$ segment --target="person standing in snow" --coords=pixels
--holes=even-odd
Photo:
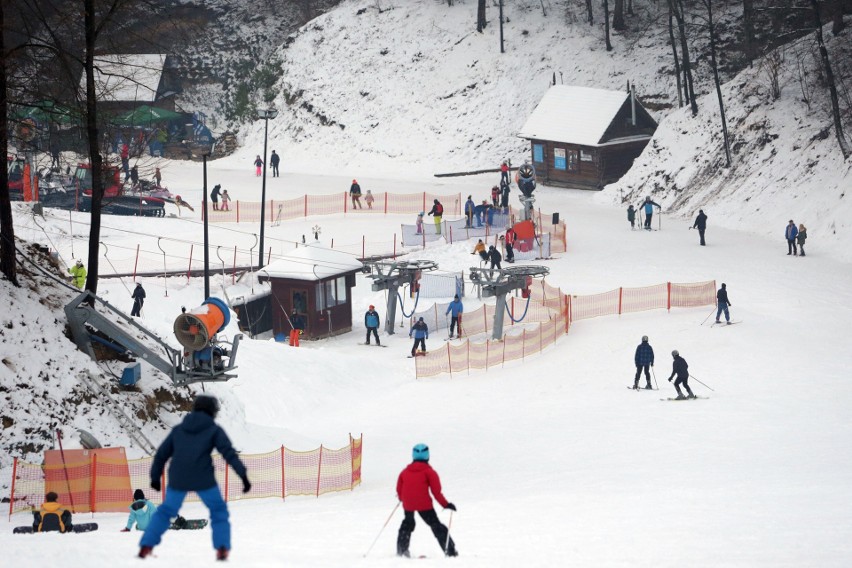
[[[425,340],[429,337],[428,327],[423,317],[419,317],[418,321],[413,325],[409,334],[409,338],[414,337],[414,343],[411,352],[412,357],[416,356],[418,344],[424,353],[426,352],[426,347]]]
[[[143,306],[146,295],[145,291],[141,283],[137,283],[131,297],[134,301],[131,313],[131,317],[139,317],[141,314],[141,310]]]
[[[505,183],[507,187],[509,183],[509,167],[507,161],[503,161],[500,167],[501,175],[501,185]]]
[[[218,201],[221,189],[221,185],[217,183],[211,191],[210,197],[214,211],[218,211]]]
[[[162,177],[162,176],[161,172],[159,167],[155,168],[154,179],[157,187],[161,187]]]
[[[807,236],[806,228],[803,224],[799,224],[798,232],[796,238],[799,249],[800,255],[798,256],[804,257],[805,255],[804,246]]]
[[[270,158],[270,163],[272,170],[273,177],[279,177],[279,171],[280,157],[275,150],[272,150]]]
[[[475,206],[475,205],[470,194],[465,203],[464,208],[465,218],[466,216],[465,228],[471,228],[472,224]]]
[[[33,511],[33,532],[53,532],[68,533],[73,532],[72,513],[61,505],[58,501],[58,495],[52,491],[45,494],[45,501],[39,511]]]
[[[127,182],[130,177],[129,158],[129,146],[126,142],[121,145],[121,152],[120,152],[122,168],[125,174],[124,182]]]
[[[397,485],[397,495],[403,507],[404,519],[399,529],[397,543],[397,556],[410,557],[409,547],[411,535],[415,528],[415,511],[431,529],[441,548],[449,558],[458,556],[457,550],[446,526],[441,523],[434,509],[432,495],[444,509],[457,510],[454,504],[447,501],[443,494],[439,476],[429,464],[429,448],[424,444],[417,444],[412,451],[412,462],[399,475]]]
[[[499,207],[500,195],[501,193],[499,187],[496,185],[492,187],[491,193],[492,203],[494,207]]]
[[[358,184],[357,180],[353,179],[349,191],[352,203],[353,210],[357,208],[363,208],[360,202],[361,194],[362,194],[360,185]]]
[[[682,358],[677,350],[672,350],[673,362],[673,369],[672,373],[668,379],[670,383],[675,376],[678,378],[674,381],[674,386],[678,394],[677,399],[680,400],[688,398],[696,398],[688,384],[689,375],[687,362]],[[679,387],[681,383],[689,395],[684,396]]]
[[[649,370],[654,364],[654,352],[652,347],[649,343],[648,336],[644,335],[636,349],[634,359],[636,370],[634,381],[633,389],[639,389],[639,384],[640,376],[643,370],[646,378],[646,384],[645,389],[652,389],[651,378]]]
[[[229,201],[231,200],[230,195],[229,195],[227,190],[223,190],[221,195],[221,199],[222,203],[221,211],[229,211]]]
[[[438,199],[434,199],[433,206],[428,215],[434,216],[434,221],[436,230],[436,234],[441,235],[441,225],[442,217],[444,209],[442,204],[440,203]]]
[[[651,222],[653,214],[653,207],[656,207],[661,210],[661,206],[655,202],[651,200],[650,196],[646,196],[643,206],[644,208],[645,219],[644,228],[649,231],[652,230],[651,226]]]
[[[82,289],[85,285],[87,273],[82,261],[78,259],[73,267],[69,268],[68,271],[72,277],[72,282],[78,289]]]
[[[366,202],[368,206],[368,210],[372,210],[372,206],[375,200],[374,196],[372,194],[370,189],[366,190],[365,198],[365,202]]]
[[[496,268],[501,270],[502,269],[501,265],[502,257],[501,253],[497,250],[495,246],[491,245],[489,249],[488,257],[490,261],[490,270]]]
[[[461,322],[463,311],[463,305],[457,293],[452,301],[449,305],[445,313],[445,316],[451,313],[451,320],[449,332],[449,339],[453,338],[454,331],[458,325],[458,332],[456,336],[459,339],[461,335]]]
[[[517,234],[512,227],[509,227],[506,232],[505,237],[506,257],[506,261],[510,263],[514,263],[514,253],[513,249],[517,238]]]
[[[259,155],[257,155],[254,164],[256,168],[256,177],[260,177],[262,175],[262,171],[263,161]]]
[[[227,504],[223,499],[215,478],[211,453],[215,448],[243,482],[243,493],[248,493],[251,488],[246,469],[223,429],[214,422],[220,407],[217,399],[209,395],[197,395],[193,405],[193,409],[179,425],[175,426],[157,450],[150,470],[151,488],[157,491],[161,491],[161,481],[166,462],[170,460],[168,483],[165,499],[152,518],[140,541],[139,557],[144,558],[150,555],[170,526],[170,519],[177,516],[188,492],[194,491],[210,511],[210,521],[217,560],[223,561],[227,559],[231,546],[231,534]]]
[[[370,345],[371,339],[371,332],[375,338],[377,345],[381,345],[377,330],[380,324],[379,314],[375,310],[375,305],[370,305],[368,310],[365,314],[366,340],[366,345]]]
[[[636,211],[633,206],[634,205],[630,204],[627,210],[627,218],[631,225],[631,229],[635,229],[635,217]]]
[[[700,238],[700,246],[705,246],[705,234],[707,217],[704,213],[703,210],[699,210],[699,212],[692,227],[693,228],[697,228]]]
[[[510,185],[507,179],[506,181],[501,181],[501,199],[500,208],[507,208],[509,205],[509,201]]]
[[[720,317],[723,311],[724,312],[727,324],[730,324],[729,306],[732,304],[729,302],[725,283],[721,283],[721,287],[717,292],[717,313],[715,323],[720,323]]]
[[[152,502],[146,499],[142,489],[136,489],[133,496],[134,502],[129,506],[130,512],[127,522],[126,527],[119,532],[130,532],[135,523],[136,529],[142,531],[146,530],[153,516],[158,507]]]
[[[787,241],[788,245],[788,251],[787,255],[797,255],[797,247],[796,238],[798,234],[798,230],[792,218],[785,229],[785,237]]]
[[[131,168],[130,173],[130,177],[131,185],[135,187],[138,184],[139,180],[139,176],[138,169],[137,165],[135,165]]]

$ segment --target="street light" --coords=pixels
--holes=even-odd
[[[260,230],[259,245],[260,247],[258,269],[262,268],[264,264],[264,235],[265,213],[266,168],[267,160],[268,119],[273,119],[278,115],[278,111],[273,107],[268,109],[261,109],[257,111],[257,117],[265,120],[264,142],[263,161],[262,184],[261,218],[260,223]]]
[[[204,267],[204,300],[206,301],[210,296],[209,267],[209,214],[207,204],[207,158],[212,154],[213,148],[213,144],[208,142],[206,143],[194,143],[190,145],[190,151],[193,157],[197,158],[200,154],[203,162],[202,205],[203,227]]]

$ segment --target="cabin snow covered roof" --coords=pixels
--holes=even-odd
[[[520,138],[542,140],[591,146],[600,145],[602,138],[618,112],[629,98],[629,92],[565,85],[554,85],[547,91],[518,134]]]
[[[267,274],[272,278],[278,278],[315,281],[360,270],[364,265],[352,255],[315,244],[301,246],[287,253],[277,260],[269,264],[259,271],[261,275]]]
[[[94,60],[95,72],[95,86],[98,100],[115,102],[124,101],[155,102],[161,79],[166,58],[166,54],[111,54],[95,56]],[[85,92],[86,84],[86,78],[85,73],[81,77],[80,88]]]

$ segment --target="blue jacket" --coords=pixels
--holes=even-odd
[[[374,310],[370,310],[365,313],[365,327],[370,328],[378,328],[380,323],[379,314]]]
[[[798,230],[795,224],[788,224],[785,230],[785,238],[790,241],[795,239],[798,234]]]
[[[644,203],[644,211],[646,215],[652,215],[653,213],[653,207],[655,206],[660,209],[660,206],[656,203],[652,201],[648,201]]]
[[[470,199],[468,199],[465,204],[464,209],[466,215],[470,215],[473,214],[474,209],[475,205],[473,201]]]
[[[428,327],[425,322],[418,321],[411,329],[409,334],[410,338],[413,335],[415,339],[428,339]]]
[[[135,501],[129,508],[130,512],[126,526],[127,529],[132,529],[135,522],[137,530],[146,530],[150,521],[157,509],[156,505],[150,501],[144,499]]]
[[[458,317],[463,311],[463,303],[459,300],[453,300],[449,305],[444,315],[451,313],[452,311],[452,317]]]
[[[636,366],[653,365],[654,361],[654,354],[653,349],[648,342],[642,342],[636,349],[634,360]]]
[[[246,477],[246,468],[239,458],[224,430],[216,424],[212,417],[203,412],[193,411],[187,415],[179,425],[175,426],[157,450],[150,471],[151,479],[159,480],[163,472],[167,460],[172,459],[169,468],[168,487],[183,491],[195,491],[208,489],[217,486],[211,454],[215,448],[222,457],[234,470],[240,478]]]

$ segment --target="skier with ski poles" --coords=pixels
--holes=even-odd
[[[697,398],[691,390],[688,384],[689,375],[687,362],[682,358],[677,350],[672,350],[673,362],[673,369],[672,373],[668,379],[670,383],[675,376],[678,378],[674,381],[674,386],[678,394],[677,400],[681,400],[689,398],[692,399]],[[688,395],[684,396],[679,387],[681,383],[687,391]]]
[[[639,390],[639,382],[640,376],[643,370],[646,378],[646,385],[644,388],[650,390],[652,389],[649,367],[654,366],[654,352],[648,341],[648,336],[644,335],[636,349],[634,359],[636,370],[634,381],[633,389]]]
[[[653,214],[653,207],[656,207],[661,210],[661,206],[655,202],[651,200],[651,196],[646,196],[643,206],[645,215],[644,228],[649,231],[652,230],[651,225],[652,218]]]
[[[717,324],[721,323],[720,318],[721,314],[724,312],[727,324],[731,325],[729,310],[731,304],[728,299],[726,287],[726,283],[722,283],[720,288],[717,292],[717,312],[715,322]]]

